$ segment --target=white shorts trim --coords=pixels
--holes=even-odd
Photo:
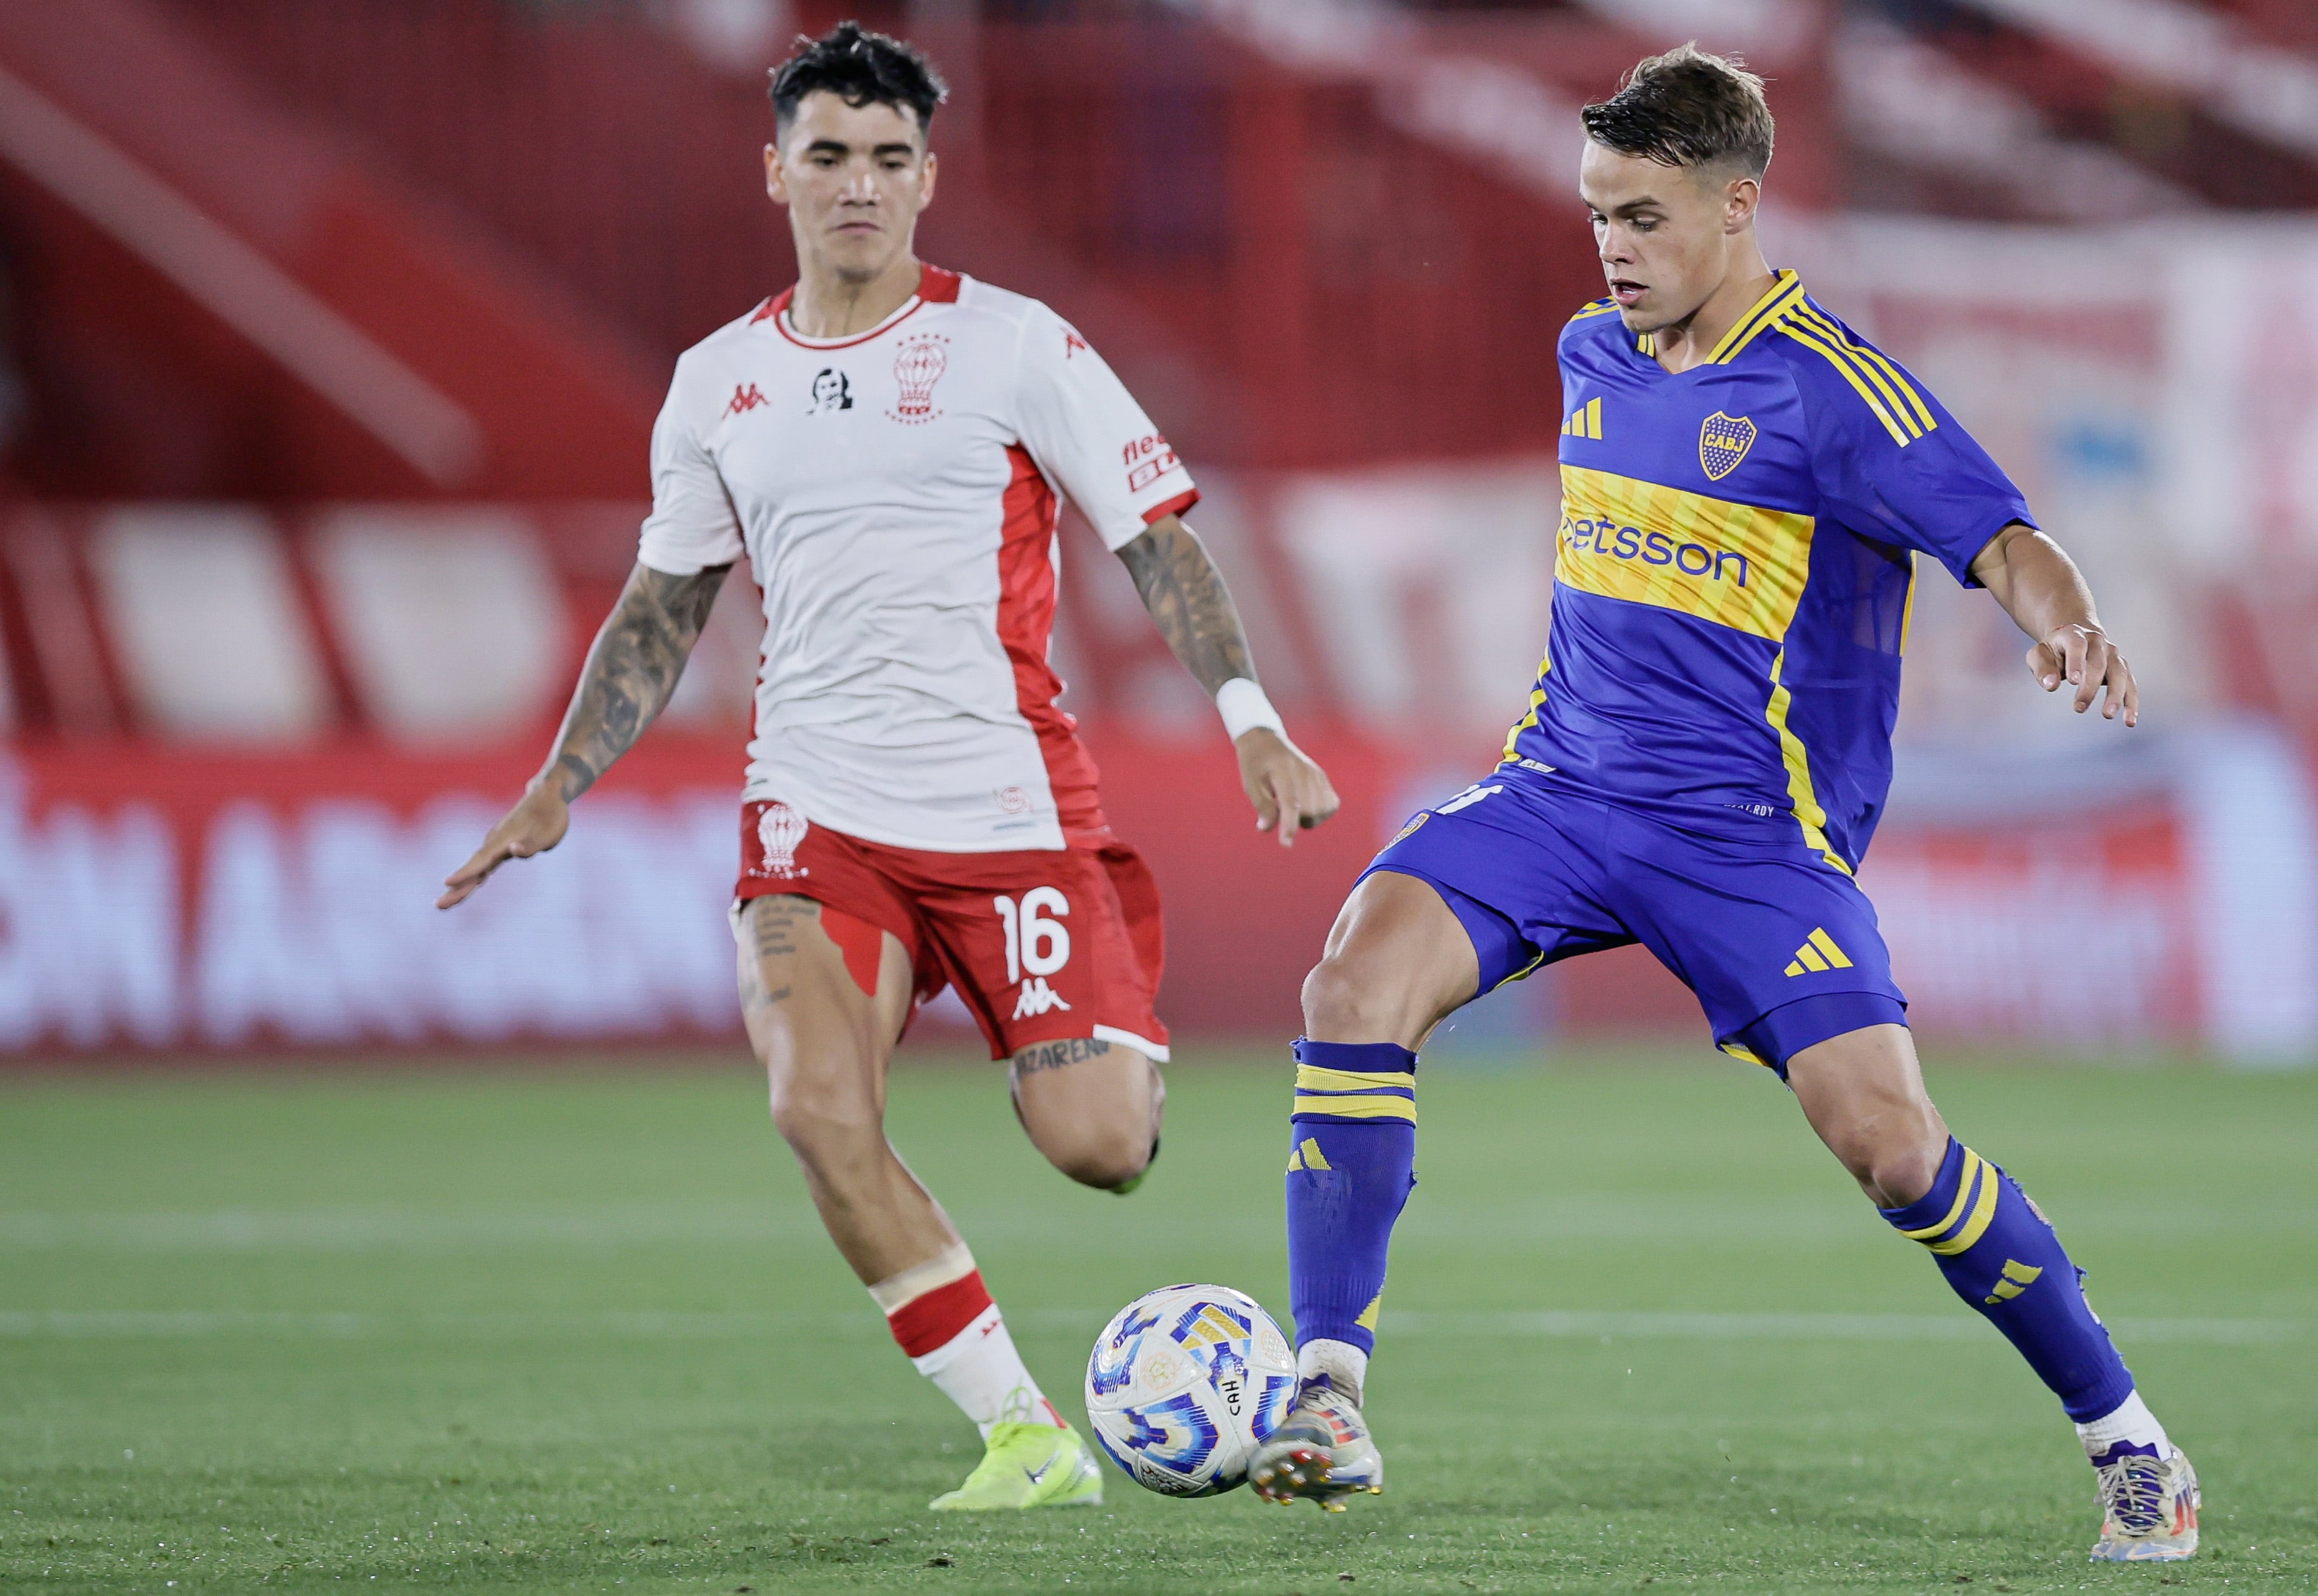
[[[1097,1024],[1092,1027],[1092,1039],[1134,1047],[1158,1063],[1169,1062],[1170,1048],[1120,1028]]]

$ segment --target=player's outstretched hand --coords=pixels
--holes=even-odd
[[[438,910],[453,908],[472,895],[500,865],[512,858],[526,858],[554,847],[565,836],[570,823],[569,802],[544,786],[535,784],[500,821],[490,829],[481,847],[445,881],[445,890],[436,901]]]
[[[1235,743],[1244,788],[1256,811],[1258,831],[1276,831],[1282,847],[1291,846],[1297,831],[1316,826],[1334,813],[1341,803],[1325,772],[1280,733],[1262,727],[1242,733]]]
[[[2122,652],[2098,629],[2080,624],[2066,624],[2056,628],[2026,653],[2026,666],[2046,693],[2058,691],[2064,680],[2074,687],[2073,710],[2082,714],[2106,688],[2102,709],[2103,719],[2121,718],[2127,728],[2138,724],[2138,688],[2130,667]]]

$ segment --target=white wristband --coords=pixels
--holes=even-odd
[[[1215,703],[1229,736],[1235,742],[1247,731],[1262,727],[1285,736],[1283,722],[1258,683],[1251,678],[1236,677],[1226,682],[1216,693]]]

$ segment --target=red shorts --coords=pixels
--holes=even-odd
[[[1163,961],[1163,935],[1156,885],[1140,856],[1128,844],[984,853],[937,852],[876,844],[813,824],[784,803],[745,803],[741,816],[741,865],[735,899],[795,894],[895,936],[910,955],[915,982],[914,1006],[954,986],[983,1032],[996,1060],[1046,1041],[1090,1038],[1123,1044],[1164,1062],[1168,1035],[1153,1010]],[[848,949],[848,964],[867,989],[874,987],[877,960],[874,949]]]

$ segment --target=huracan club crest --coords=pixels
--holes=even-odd
[[[754,874],[777,879],[790,880],[811,874],[809,868],[798,865],[795,856],[810,828],[805,818],[783,802],[768,802],[759,815],[757,833],[762,857]]]
[[[940,414],[933,406],[933,388],[948,368],[947,337],[937,335],[916,337],[903,345],[897,353],[894,372],[899,390],[898,404],[887,413],[893,419],[908,424],[921,424],[933,420]]]
[[[1732,417],[1718,410],[1703,422],[1698,450],[1702,466],[1709,480],[1719,480],[1731,473],[1742,462],[1758,435],[1756,425],[1747,417]]]

